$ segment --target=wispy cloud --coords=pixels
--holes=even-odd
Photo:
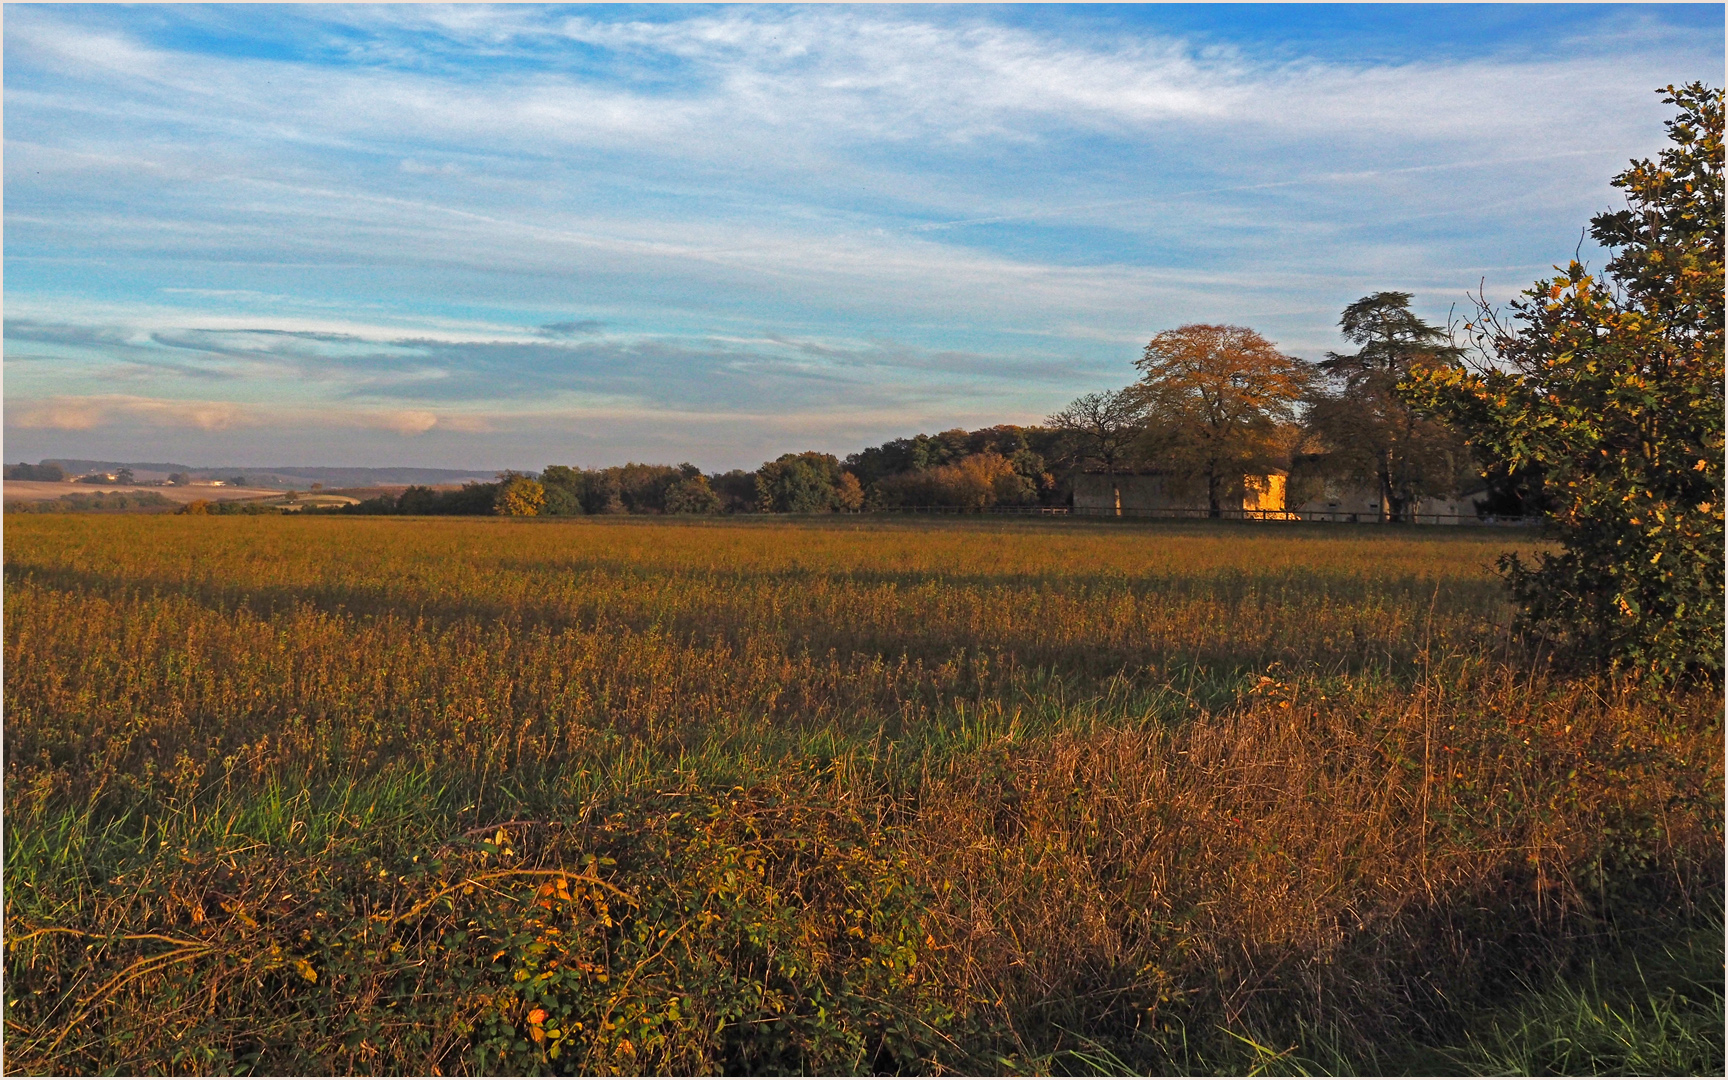
[[[542,324],[537,331],[546,337],[559,338],[577,337],[599,333],[604,327],[603,323],[597,320],[575,320]]]
[[[166,400],[120,395],[57,397],[44,400],[8,399],[6,409],[6,425],[23,429],[87,430],[112,423],[121,418],[136,420],[155,427],[179,428],[188,427],[208,431],[220,431],[242,426],[255,426],[259,419],[254,409],[231,402]]]
[[[1650,88],[1679,77],[1721,78],[1721,42],[1667,9],[1552,12],[1524,35],[1394,33],[1369,48],[1308,48],[1230,30],[1161,27],[1164,10],[861,8],[576,9],[500,6],[107,9],[9,8],[6,44],[9,430],[290,434],[295,428],[509,449],[520,432],[580,431],[636,450],[706,437],[718,457],[740,453],[766,431],[896,432],[966,416],[1037,417],[1075,393],[1127,375],[1138,341],[1180,321],[1224,319],[1256,326],[1297,353],[1333,348],[1339,307],[1373,288],[1410,288],[1433,318],[1482,277],[1502,297],[1569,253],[1586,216],[1612,199],[1605,180],[1628,157],[1655,149],[1663,110]],[[354,437],[305,443],[330,452],[376,445]]]
[[[1061,385],[1085,367],[1055,355],[1036,357],[915,348],[897,342],[800,337],[777,333],[694,338],[600,336],[599,324],[541,327],[512,339],[478,339],[470,336],[359,334],[346,330],[288,329],[259,326],[157,328],[87,327],[14,319],[7,324],[7,340],[68,347],[60,356],[31,354],[32,361],[60,360],[59,381],[82,363],[92,381],[156,379],[169,386],[189,380],[247,379],[255,393],[273,383],[321,386],[325,407],[352,409],[365,402],[463,402],[511,408],[550,399],[637,409],[705,409],[721,412],[754,412],[770,401],[795,409],[885,408],[955,392],[964,384],[991,384],[1010,376],[1026,387]],[[42,377],[33,369],[15,376],[15,385],[31,386]]]
[[[87,431],[107,427],[142,427],[169,429],[192,429],[205,432],[263,428],[359,429],[391,432],[401,436],[417,436],[435,429],[465,433],[484,433],[493,430],[494,417],[467,413],[404,409],[320,409],[233,401],[168,399],[133,395],[111,394],[76,397],[9,398],[6,404],[6,425],[25,430]]]

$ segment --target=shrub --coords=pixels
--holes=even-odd
[[[278,514],[284,512],[278,507],[250,501],[219,501],[211,504],[209,513],[220,515],[245,515],[252,516]]]
[[[1525,628],[1556,646],[1569,659],[1668,682],[1695,674],[1720,680],[1723,660],[1723,461],[1724,439],[1722,93],[1694,84],[1666,92],[1681,114],[1667,125],[1672,143],[1657,162],[1637,161],[1613,181],[1627,192],[1630,209],[1593,217],[1592,234],[1616,253],[1600,279],[1574,260],[1561,277],[1538,282],[1516,302],[1505,322],[1484,304],[1470,328],[1481,355],[1475,370],[1431,369],[1414,372],[1401,386],[1415,404],[1457,426],[1472,442],[1510,470],[1534,469],[1545,475],[1549,523],[1563,550],[1538,555],[1533,566],[1512,554],[1501,561]]]

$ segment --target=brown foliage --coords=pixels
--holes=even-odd
[[[1297,1001],[1368,1041],[1434,1014],[1452,992],[1517,959],[1505,951],[1521,932],[1560,944],[1604,907],[1606,883],[1631,867],[1662,880],[1669,896],[1702,895],[1716,878],[1705,857],[1720,846],[1720,729],[1712,726],[1707,699],[1678,727],[1661,709],[1624,699],[1605,703],[1591,688],[1547,688],[1532,701],[1530,683],[1493,672],[1462,702],[1455,689],[1426,684],[1409,696],[1357,692],[1324,697],[1307,680],[1266,678],[1241,708],[1176,728],[1100,731],[1033,741],[1006,740],[954,765],[920,800],[917,849],[928,854],[930,879],[952,884],[941,910],[958,968],[945,975],[980,1000],[1000,1000],[1008,1022],[1085,988],[1105,990],[1154,1012],[1172,1001],[1201,1004],[1229,1026],[1260,1026]],[[1604,841],[1617,833],[1638,837],[1628,846]]]
[[[29,1071],[514,1071],[548,1067],[620,1072],[1044,1070],[1076,1031],[1143,1069],[1234,1068],[1215,1032],[1332,1023],[1359,1046],[1449,1018],[1504,973],[1548,964],[1630,905],[1686,906],[1719,889],[1722,836],[1720,695],[1644,700],[1601,682],[1556,682],[1528,671],[1496,635],[1506,612],[1487,564],[1498,538],[1476,535],[981,524],[968,528],[555,521],[34,518],[11,523],[6,567],[8,1067]]]
[[[988,451],[967,456],[955,463],[891,476],[878,481],[872,488],[874,504],[881,507],[910,506],[936,506],[978,510],[997,504],[1022,505],[1036,500],[1037,490],[1033,481],[1019,474],[1008,459],[994,452]]]
[[[1244,475],[1256,475],[1287,466],[1294,439],[1295,407],[1306,391],[1312,372],[1301,360],[1280,354],[1274,344],[1247,327],[1192,323],[1160,334],[1149,342],[1137,364],[1144,376],[1134,389],[1144,406],[1146,427],[1143,454],[1159,469],[1198,485],[1215,512]]]

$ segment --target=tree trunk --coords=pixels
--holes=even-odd
[[[1207,485],[1209,518],[1221,518],[1221,509],[1219,493],[1220,479],[1214,472],[1207,472]]]
[[[1113,477],[1112,484],[1114,507],[1114,516],[1118,517],[1122,517],[1122,503],[1119,485]]]

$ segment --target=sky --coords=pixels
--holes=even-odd
[[[749,468],[787,451],[845,452],[921,431],[1038,421],[1081,393],[1126,385],[1150,336],[1192,321],[1246,325],[1309,360],[1345,346],[1335,324],[1344,305],[1375,290],[1403,290],[1437,324],[1479,287],[1501,302],[1574,255],[1602,262],[1583,232],[1591,214],[1623,204],[1609,178],[1664,145],[1663,84],[1724,81],[1724,6],[1530,6],[84,7],[9,5],[4,9],[4,455],[223,464],[530,468],[644,461]]]

